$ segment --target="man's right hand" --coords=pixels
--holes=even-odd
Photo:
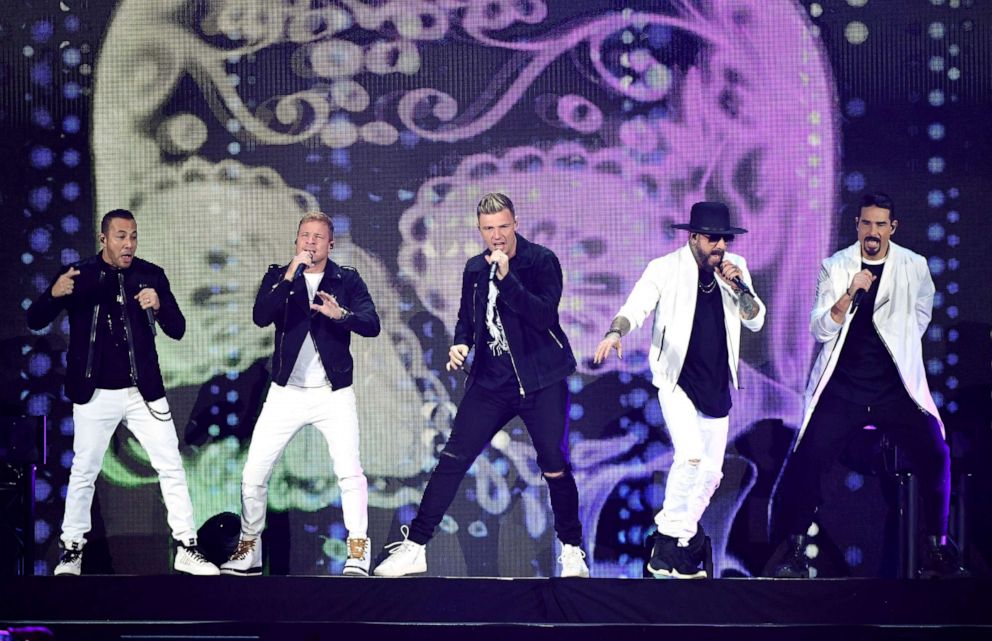
[[[59,276],[52,288],[51,293],[54,299],[72,294],[74,287],[74,278],[82,272],[71,265],[69,270]]]
[[[876,278],[868,269],[864,269],[855,275],[848,290],[848,295],[853,297],[858,290],[868,290]]]
[[[291,281],[294,279],[297,267],[302,264],[308,267],[313,264],[313,258],[310,252],[306,251],[303,251],[296,255],[289,265],[284,275],[284,280]]]
[[[600,342],[596,349],[594,356],[594,363],[599,364],[604,361],[608,357],[611,350],[614,349],[617,351],[618,358],[622,360],[622,348],[621,339],[618,333],[611,332]]]
[[[454,345],[449,348],[449,361],[446,365],[447,371],[455,371],[461,369],[464,364],[469,352],[469,346],[464,344],[457,344],[459,345]]]

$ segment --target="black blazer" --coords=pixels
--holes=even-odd
[[[518,234],[516,253],[510,261],[510,273],[503,279],[494,278],[498,291],[497,306],[502,320],[519,385],[522,395],[542,389],[563,379],[576,370],[576,362],[568,340],[559,323],[558,307],[563,289],[563,275],[558,259],[551,250],[527,240]],[[485,259],[487,251],[468,259],[463,274],[461,299],[453,343],[473,346],[477,349],[487,349],[485,322],[490,266]]]
[[[55,299],[51,293],[53,285],[68,267],[52,280],[46,290],[27,310],[27,325],[34,330],[40,330],[56,319],[63,309],[67,311],[70,331],[64,394],[74,403],[85,404],[91,399],[96,387],[95,378],[101,355],[101,333],[96,331],[95,322],[100,316],[100,301],[109,289],[119,290],[123,281],[124,312],[130,337],[129,355],[134,366],[139,390],[145,400],[153,401],[163,397],[165,393],[154,337],[145,312],[134,297],[142,288],[154,288],[159,298],[160,308],[156,315],[156,321],[166,335],[176,340],[182,339],[186,328],[186,321],[173,294],[163,268],[135,256],[129,269],[118,270],[107,264],[99,254],[72,265],[81,272],[74,280],[73,294]]]
[[[328,259],[318,290],[327,292],[335,297],[339,305],[351,313],[341,320],[333,320],[311,309],[305,279],[301,277],[291,282],[284,279],[288,265],[271,265],[262,280],[253,308],[253,321],[261,328],[274,323],[276,328],[275,345],[272,360],[272,380],[279,385],[287,384],[307,333],[312,335],[329,381],[334,390],[352,385],[353,376],[353,360],[350,353],[351,331],[366,337],[376,337],[380,332],[380,321],[371,297],[363,280],[353,267],[340,266]]]

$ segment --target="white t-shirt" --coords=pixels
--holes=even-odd
[[[287,384],[299,387],[321,387],[329,385],[325,370],[316,347],[312,335],[308,332],[304,340]],[[310,273],[304,272],[309,301],[313,302],[324,273]]]

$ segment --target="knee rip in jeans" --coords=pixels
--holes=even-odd
[[[555,479],[562,478],[566,474],[566,470],[562,470],[557,472],[544,472],[543,475],[548,479]]]

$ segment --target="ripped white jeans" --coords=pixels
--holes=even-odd
[[[663,507],[654,517],[660,534],[678,538],[683,545],[697,532],[697,526],[722,478],[722,468],[728,433],[729,417],[714,418],[699,412],[682,389],[677,386],[673,390],[659,389],[658,395],[663,415],[674,449],[673,463],[667,477]]]

